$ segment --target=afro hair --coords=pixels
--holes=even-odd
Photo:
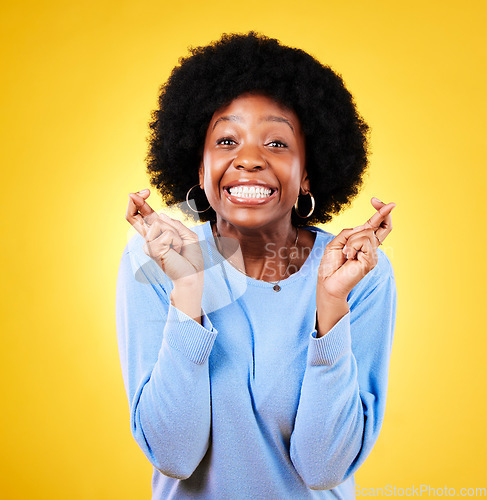
[[[328,222],[358,194],[368,162],[368,127],[357,111],[353,98],[339,75],[302,50],[282,45],[279,41],[252,31],[246,34],[224,34],[221,39],[209,45],[190,49],[190,56],[179,59],[179,65],[174,68],[168,80],[160,89],[158,108],[152,112],[147,167],[151,183],[160,193],[168,205],[181,203],[181,208],[188,216],[193,214],[185,202],[188,189],[199,183],[198,175],[207,129],[214,112],[244,93],[262,93],[296,113],[305,136],[306,165],[311,191],[315,199],[315,210],[308,219],[299,218],[292,210],[292,223],[297,226]],[[204,210],[209,205],[201,189],[194,189],[194,194],[196,210]],[[299,210],[302,215],[309,212],[310,196],[299,196]],[[217,220],[212,208],[197,215],[201,221]]]

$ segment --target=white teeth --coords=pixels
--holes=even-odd
[[[262,187],[250,186],[236,186],[228,189],[231,195],[240,197],[257,198],[267,197],[271,195],[271,189],[266,188]]]

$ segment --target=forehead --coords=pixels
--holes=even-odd
[[[227,121],[243,122],[252,121],[257,121],[290,122],[294,128],[299,129],[300,125],[299,120],[295,112],[285,107],[275,100],[267,96],[259,94],[243,94],[232,101],[227,105],[216,110],[210,122],[210,129],[214,126],[216,122]],[[229,118],[224,120],[221,118]]]

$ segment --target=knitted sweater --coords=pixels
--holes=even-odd
[[[385,410],[389,363],[396,315],[396,287],[392,266],[384,252],[378,249],[378,264],[353,289],[348,296],[349,312],[323,337],[317,339],[315,326],[317,272],[326,245],[335,236],[316,227],[306,228],[317,233],[314,245],[301,269],[280,283],[281,291],[275,293],[271,284],[245,276],[223,259],[216,249],[209,222],[191,228],[198,234],[205,262],[201,325],[170,304],[172,282],[142,250],[143,238],[136,234],[123,251],[117,285],[116,313],[119,350],[124,381],[129,403],[131,431],[136,441],[153,466],[152,499],[291,499],[354,498],[354,473],[368,456],[378,437]]]

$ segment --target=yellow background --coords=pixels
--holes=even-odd
[[[3,3],[0,24],[2,67],[0,72],[2,225],[1,376],[1,432],[0,497],[8,499],[150,499],[151,467],[130,435],[128,408],[119,365],[114,317],[116,275],[121,252],[126,242],[128,225],[124,218],[128,192],[148,186],[144,162],[149,114],[155,106],[158,89],[189,45],[203,45],[227,32],[254,29],[309,52],[341,73],[371,128],[373,156],[365,187],[350,209],[325,228],[332,232],[362,223],[372,214],[371,196],[398,204],[393,213],[394,229],[384,246],[394,266],[398,288],[398,314],[385,423],[377,445],[355,479],[361,487],[429,485],[454,488],[487,486],[486,376],[485,261],[486,111],[485,2],[453,1],[368,2],[362,1],[269,1],[223,2],[102,1],[69,2],[48,0]]]

